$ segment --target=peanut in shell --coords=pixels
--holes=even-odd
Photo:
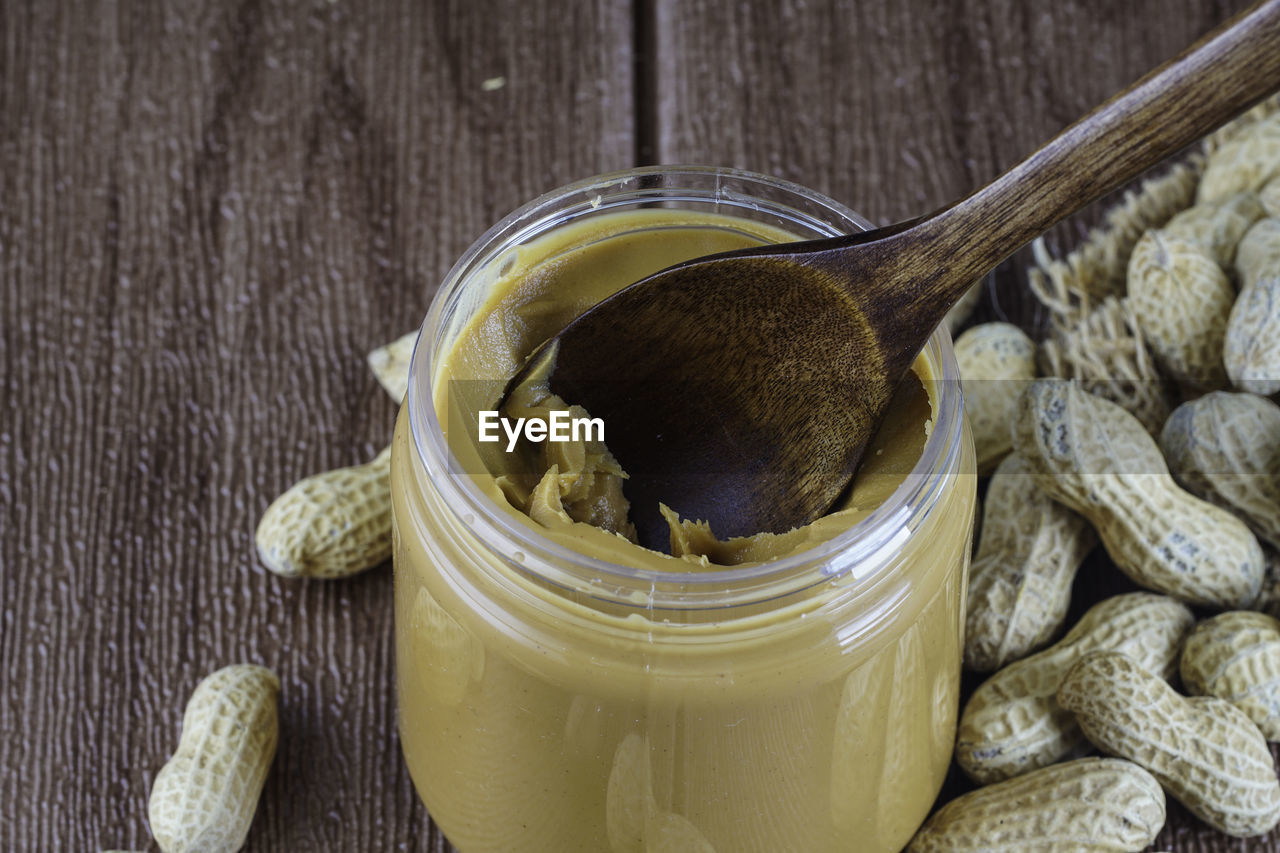
[[[987,853],[998,851],[1017,853],[1088,853],[1096,851],[1138,851],[1150,844],[1164,825],[1167,805],[1160,784],[1146,771],[1129,761],[1101,758],[1084,758],[1048,767],[967,793],[942,807],[921,828],[907,849],[907,853]]]
[[[1211,826],[1232,836],[1249,837],[1266,833],[1280,822],[1280,788],[1271,754],[1260,731],[1244,712],[1223,699],[1210,696],[1184,698],[1164,680],[1124,654],[1108,652],[1091,655],[1078,662],[1066,675],[1058,692],[1059,704],[1073,713],[1091,742],[1107,753],[1132,760],[1151,772],[1170,795]]]
[[[1132,414],[1114,403],[1084,392],[1074,382],[1039,378],[1022,395],[1013,428],[1014,448],[1026,458],[1037,482],[1050,496],[1090,519],[1115,564],[1139,585],[1180,598],[1189,603],[1221,609],[1245,609],[1257,598],[1265,569],[1260,545],[1248,527],[1234,515],[1183,490],[1174,480],[1155,441]]]
[[[1097,542],[1096,534],[1083,517],[1048,497],[1035,482],[1025,460],[1015,453],[1006,457],[995,470],[987,492],[978,551],[971,565],[965,634],[964,660],[969,669],[991,672],[1044,646],[1061,628],[1069,606],[1071,586],[1081,562]]]
[[[1202,622],[1189,635],[1181,660],[1181,677],[1188,691],[1196,695],[1210,695],[1226,700],[1247,714],[1268,741],[1280,741],[1280,620],[1263,613],[1248,611],[1231,611]]]

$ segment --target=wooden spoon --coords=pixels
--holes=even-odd
[[[553,359],[550,389],[606,423],[606,443],[630,477],[625,486],[641,543],[661,551],[668,548],[668,527],[657,511],[660,500],[687,518],[705,519],[719,537],[790,530],[825,514],[846,488],[899,382],[940,321],[971,283],[1051,226],[1209,132],[1280,86],[1280,0],[1267,0],[1233,19],[1074,124],[1022,162],[964,200],[920,219],[847,237],[774,245],[700,258],[667,269],[624,289],[581,315],[539,350],[509,389],[537,363]]]

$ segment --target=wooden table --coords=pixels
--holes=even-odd
[[[706,0],[238,0],[97,3],[7,0],[0,4],[0,760],[0,851],[153,849],[145,818],[149,784],[176,744],[183,704],[199,677],[228,662],[263,661],[283,677],[280,748],[246,848],[253,851],[450,850],[414,793],[395,736],[390,567],[339,583],[285,581],[262,570],[253,553],[252,530],[268,501],[302,475],[367,459],[387,441],[395,409],[364,367],[365,352],[417,326],[444,271],[489,224],[531,196],[589,174],[657,161],[726,164],[776,174],[827,192],[880,223],[929,210],[984,182],[1087,109],[1246,4],[1244,0]],[[1277,850],[1280,841],[1226,841],[1174,808],[1160,847],[1180,851]],[[1032,318],[1015,258],[979,317]]]

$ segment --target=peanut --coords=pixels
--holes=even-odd
[[[1235,269],[1242,285],[1246,286],[1260,279],[1277,275],[1277,267],[1280,262],[1280,218],[1267,218],[1258,221],[1246,232],[1239,245],[1235,262]]]
[[[1280,218],[1280,176],[1270,180],[1258,193],[1259,200],[1265,211],[1267,216],[1274,218]]]
[[[1176,485],[1155,442],[1133,415],[1114,403],[1086,393],[1072,382],[1043,378],[1030,384],[1019,402],[1019,413],[1012,424],[1015,449],[1026,458],[1037,482],[1050,496],[1090,519],[1114,563],[1139,585],[1178,597],[1190,603],[1223,608],[1245,608],[1257,597],[1265,568],[1260,546],[1245,524],[1230,513],[1191,495]]]
[[[906,853],[966,853],[982,851],[1041,851],[1045,853],[1071,853],[1075,851],[1139,851],[1151,843],[1160,831],[1166,818],[1165,795],[1155,777],[1135,764],[1118,759],[1084,758],[1042,769],[965,794],[940,809],[921,827]]]
[[[1224,143],[1211,153],[1197,190],[1197,203],[1220,202],[1240,192],[1256,192],[1280,173],[1280,112],[1246,125],[1239,134]]]
[[[999,671],[976,690],[963,711],[956,744],[956,760],[968,775],[983,785],[1046,766],[1081,750],[1087,745],[1071,714],[1058,706],[1055,696],[1062,677],[1074,662],[1090,652],[1102,650],[1123,651],[1142,661],[1150,669],[1173,676],[1182,640],[1195,622],[1188,607],[1170,598],[1149,593],[1132,593],[1109,598],[1092,607],[1060,641],[1039,653],[1012,663]]]
[[[1194,694],[1216,696],[1238,707],[1257,725],[1268,741],[1280,741],[1280,621],[1266,614],[1246,611],[1236,611],[1221,614],[1198,625],[1189,636],[1180,662],[1183,684]]]
[[[1258,598],[1253,605],[1254,609],[1280,619],[1280,551],[1271,547],[1263,546],[1266,569],[1262,590]]]
[[[1240,137],[1254,128],[1261,121],[1280,111],[1280,95],[1271,95],[1204,138],[1200,147],[1204,154],[1211,155],[1225,144]]]
[[[1005,458],[995,470],[988,490],[979,548],[971,567],[965,637],[965,663],[976,671],[993,671],[1044,646],[1062,625],[1069,604],[1071,585],[1080,564],[1096,542],[1096,536],[1085,519],[1048,497],[1033,480],[1025,460],[1016,453]]]
[[[978,474],[989,474],[1011,449],[1008,425],[1017,399],[1027,381],[1035,377],[1035,345],[1028,336],[1017,327],[1008,323],[987,323],[970,328],[956,340],[955,349],[965,400],[965,407],[973,432],[977,457]]]
[[[1107,651],[1084,658],[1067,673],[1058,692],[1059,703],[1074,714],[1089,739],[1102,750],[1130,760],[1148,769],[1173,797],[1208,824],[1230,835],[1244,837],[1266,833],[1280,821],[1280,786],[1269,749],[1261,733],[1245,713],[1228,702],[1213,696],[1186,699],[1174,691],[1164,680],[1125,655]]]
[[[1143,333],[1157,361],[1171,377],[1197,387],[1225,387],[1228,383],[1222,356],[1228,321],[1235,295],[1231,282],[1207,249],[1198,243],[1174,237],[1158,229],[1146,233],[1135,246],[1128,267],[1128,292]]]
[[[1280,392],[1280,274],[1260,280],[1244,288],[1237,299],[1231,313],[1224,348],[1224,364],[1233,385],[1243,390],[1266,396]]]
[[[1238,244],[1254,222],[1267,215],[1257,195],[1250,193],[1239,193],[1218,204],[1204,204],[1196,205],[1177,214],[1163,227],[1162,232],[1167,236],[1181,239],[1202,245],[1222,268],[1229,268],[1233,264]]]
[[[325,578],[346,577],[385,562],[391,554],[390,446],[370,462],[307,477],[290,488],[269,506],[258,525],[255,538],[260,559],[267,568],[280,575]]]
[[[178,749],[155,777],[148,808],[151,831],[164,853],[232,853],[243,846],[277,745],[277,701],[280,688],[277,676],[266,668],[252,665],[234,665],[218,670],[199,683],[186,707]]]
[[[1160,444],[1174,477],[1195,495],[1237,514],[1260,538],[1280,548],[1280,421],[1280,406],[1253,394],[1234,392],[1212,392],[1178,407],[1166,423],[1160,437]]]
[[[367,363],[377,379],[384,389],[397,404],[402,402],[407,392],[410,363],[418,334],[415,330],[390,343],[376,349],[368,354]]]
[[[1266,396],[1280,392],[1280,219],[1263,219],[1250,229],[1241,242],[1236,267],[1242,287],[1229,316],[1223,354],[1225,368],[1233,384],[1246,391]]]

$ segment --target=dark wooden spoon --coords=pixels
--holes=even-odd
[[[1049,227],[1209,132],[1280,86],[1280,0],[1268,0],[1237,17],[1074,124],[1022,162],[964,200],[921,219],[851,236],[769,246],[695,259],[633,284],[579,316],[538,352],[554,359],[551,390],[605,421],[606,442],[631,478],[625,488],[642,545],[666,551],[669,532],[657,509],[660,500],[685,517],[708,520],[719,537],[791,530],[824,514],[846,488],[899,382],[932,332],[970,284]]]

